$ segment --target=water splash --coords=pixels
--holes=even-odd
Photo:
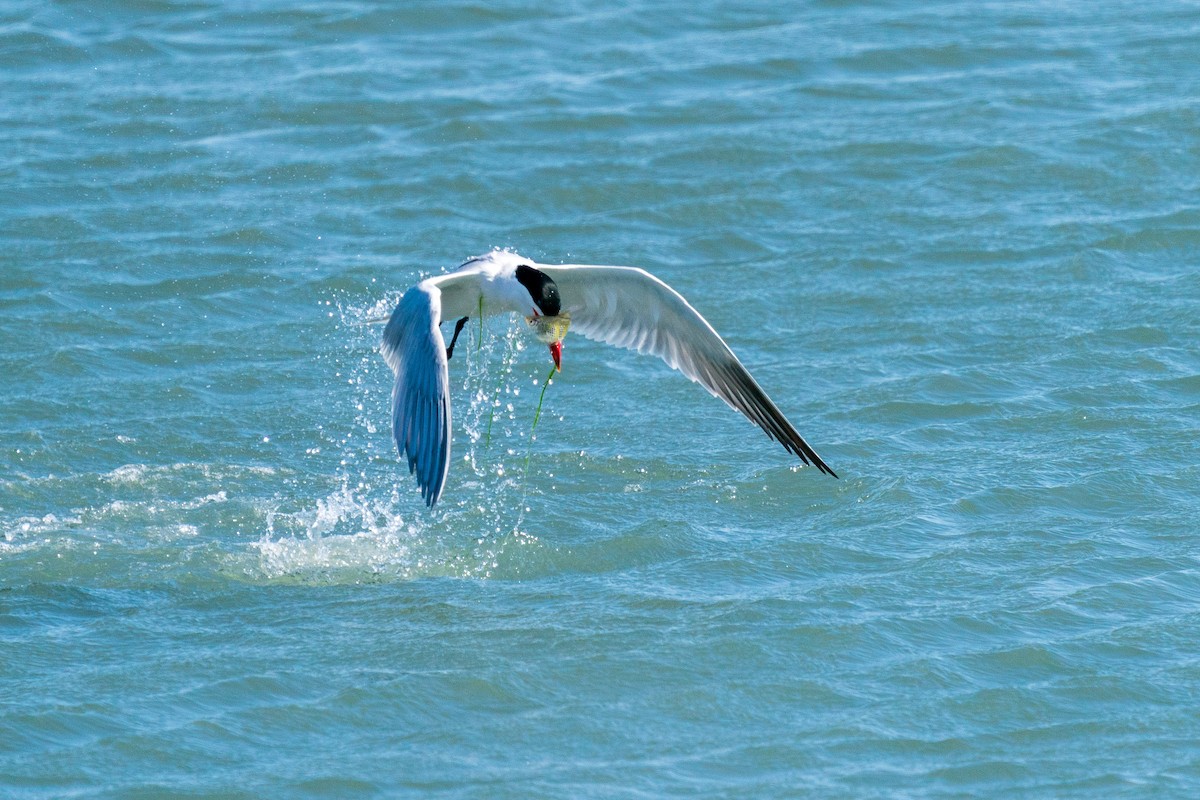
[[[340,304],[333,335],[343,342],[332,363],[335,382],[346,389],[334,402],[340,406],[331,418],[347,420],[346,430],[329,433],[337,455],[332,492],[290,506],[282,501],[265,513],[265,531],[250,547],[250,562],[235,566],[246,578],[279,581],[355,582],[439,576],[484,577],[519,575],[530,551],[543,547],[536,537],[522,530],[525,494],[523,462],[527,457],[535,391],[522,392],[522,386],[540,383],[517,364],[526,347],[521,330],[506,319],[496,319],[463,329],[472,340],[457,348],[451,366],[453,420],[450,486],[434,512],[426,509],[403,461],[396,455],[390,433],[391,373],[377,353],[378,326],[367,323],[386,318],[397,297],[386,297],[370,305]],[[309,457],[327,460],[327,454],[310,448]]]

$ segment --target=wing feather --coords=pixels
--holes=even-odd
[[[433,283],[422,283],[408,290],[397,305],[385,329],[380,349],[395,375],[392,399],[393,434],[399,453],[407,458],[410,473],[414,474],[426,504],[432,508],[441,496],[449,466],[451,443],[450,435],[451,423],[448,368],[444,340],[440,331],[441,299],[439,289]]]
[[[829,475],[837,477],[775,405],[708,322],[674,289],[641,268],[579,265],[537,265],[556,282],[571,319],[571,329],[591,339],[656,356],[747,417],[791,453]]]

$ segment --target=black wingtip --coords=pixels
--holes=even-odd
[[[722,371],[728,387],[733,393],[734,404],[742,413],[787,450],[797,456],[804,464],[816,467],[819,471],[835,478],[839,477],[803,438],[740,363],[733,359]]]
[[[836,472],[821,458],[817,454],[807,442],[797,434],[799,440],[799,444],[803,445],[804,450],[803,454],[799,454],[803,460],[807,461],[811,458],[811,463],[821,472],[830,476],[836,479],[840,479]]]

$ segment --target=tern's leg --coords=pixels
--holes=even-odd
[[[446,353],[448,361],[452,356],[455,344],[460,333],[469,318],[470,317],[463,317],[457,321],[450,345],[447,348]]]

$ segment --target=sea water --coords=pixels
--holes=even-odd
[[[1200,789],[1200,444],[1200,14],[1191,3],[632,2],[142,2],[5,2],[0,14],[0,795],[13,798],[514,797],[1193,797]],[[442,503],[429,512],[390,439],[390,372],[376,350],[384,320],[406,287],[498,246],[540,261],[641,265],[677,288],[714,326],[840,479],[809,470],[726,406],[657,361],[567,335],[561,374],[545,387],[550,356],[518,320],[470,321],[452,359],[453,461]]]

